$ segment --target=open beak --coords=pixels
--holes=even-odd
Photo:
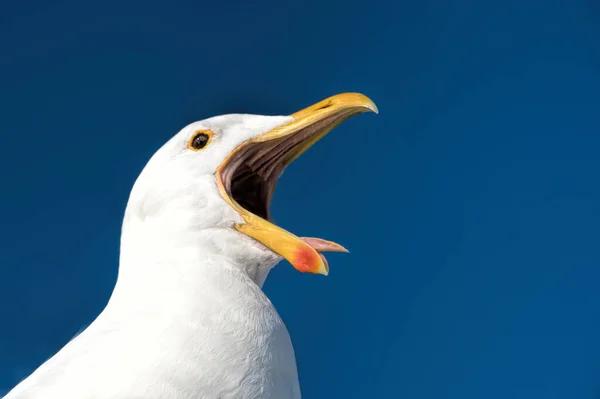
[[[217,170],[217,182],[221,194],[228,203],[241,215],[245,222],[234,226],[238,231],[258,241],[287,260],[299,271],[327,275],[329,270],[328,264],[321,252],[330,251],[347,252],[341,245],[317,238],[300,238],[272,223],[269,212],[269,207],[277,179],[286,167],[294,160],[343,121],[354,115],[370,111],[378,113],[376,105],[366,96],[356,93],[346,93],[333,96],[291,115],[293,119],[289,122],[261,135],[244,142],[233,151]]]

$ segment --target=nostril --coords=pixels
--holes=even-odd
[[[332,102],[328,102],[324,104],[318,108],[316,109],[319,110],[320,110],[328,108],[332,106],[333,104]]]

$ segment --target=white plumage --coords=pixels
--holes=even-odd
[[[122,231],[119,273],[114,291],[105,309],[90,326],[9,393],[4,399],[177,399],[220,398],[253,399],[257,398],[290,399],[301,398],[294,352],[288,332],[274,307],[261,288],[269,272],[282,258],[270,243],[264,244],[234,228],[246,221],[220,193],[216,172],[230,154],[246,142],[294,121],[294,116],[225,115],[194,123],[181,130],[151,158],[134,185],[126,209]],[[188,145],[197,131],[209,131],[214,134],[203,151],[191,151]]]

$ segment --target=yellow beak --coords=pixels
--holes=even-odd
[[[343,121],[357,114],[370,111],[377,113],[378,109],[372,100],[362,94],[354,93],[343,93],[326,99],[291,115],[293,120],[268,132],[247,141],[236,148],[223,163],[217,172],[217,181],[221,194],[230,205],[241,215],[245,223],[234,226],[238,231],[255,239],[290,262],[298,271],[327,275],[329,270],[327,262],[324,257],[319,251],[345,251],[345,249],[337,244],[323,240],[313,239],[302,239],[266,220],[246,210],[232,199],[224,187],[220,171],[227,163],[229,159],[248,145],[276,140],[284,140],[305,131],[303,138],[282,158],[283,166],[287,166],[294,160]],[[310,129],[310,134],[306,135],[307,129]]]

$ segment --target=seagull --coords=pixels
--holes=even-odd
[[[262,287],[271,269],[284,259],[300,272],[328,275],[329,267],[322,251],[347,251],[339,244],[318,238],[299,237],[274,224],[269,209],[276,183],[284,168],[340,123],[354,115],[368,111],[379,112],[371,99],[359,93],[344,93],[333,96],[288,116],[269,116],[242,114],[227,114],[192,123],[166,142],[150,159],[133,185],[125,212],[122,228],[118,278],[106,307],[88,327],[8,393],[5,399],[297,399],[301,397],[295,354],[288,330]]]

